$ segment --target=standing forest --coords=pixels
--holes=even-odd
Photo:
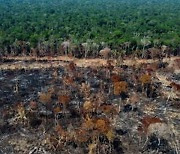
[[[160,48],[164,45],[169,47],[173,51],[177,49],[179,53],[180,33],[180,0],[134,0],[76,0],[54,0],[50,1],[46,0],[0,0],[0,55],[28,55],[32,54],[32,49],[37,50],[35,54],[43,56],[48,55],[54,56],[63,54],[62,46],[64,41],[69,48],[69,52],[73,51],[73,54],[79,57],[83,57],[85,56],[82,50],[88,50],[87,56],[97,56],[99,51],[106,46],[110,47],[114,53],[132,54],[135,51],[146,49],[154,47],[156,48]]]

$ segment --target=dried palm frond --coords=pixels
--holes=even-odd
[[[99,132],[104,133],[108,132],[108,131],[110,128],[109,124],[110,124],[108,119],[102,118],[100,118],[96,120],[95,127]]]
[[[39,101],[45,104],[50,103],[52,101],[51,96],[52,98],[52,93],[51,92],[49,93],[39,93]]]
[[[145,84],[151,83],[151,76],[147,74],[143,74],[139,79],[143,86]]]
[[[122,93],[123,92],[127,92],[127,88],[128,86],[127,82],[123,81],[119,81],[121,82],[115,82],[114,85],[114,95],[118,95]]]
[[[142,125],[140,126],[138,130],[141,132],[143,132],[147,134],[148,132],[148,127],[152,124],[158,123],[162,123],[163,122],[160,118],[147,116],[148,117],[143,117],[143,119],[141,121]]]
[[[84,83],[83,82],[80,88],[80,92],[86,97],[84,98],[89,98],[90,94],[90,90],[91,90],[89,82],[88,84]]]
[[[95,121],[92,119],[88,117],[87,117],[82,124],[82,128],[88,130],[93,130],[95,126]]]
[[[76,70],[76,64],[74,62],[70,62],[68,66],[68,70],[71,72]]]
[[[81,129],[76,130],[75,133],[75,139],[77,142],[82,143],[86,142],[90,139],[90,135],[86,130],[79,128]]]
[[[62,110],[59,106],[57,108],[56,106],[53,110],[55,114],[57,114],[61,112]]]
[[[71,99],[69,95],[59,95],[58,98],[59,103],[63,103],[61,104],[66,105],[70,102]]]
[[[74,78],[70,76],[65,76],[64,75],[63,80],[64,85],[73,85],[74,83]]]
[[[118,112],[115,106],[111,105],[103,104],[105,105],[101,105],[99,108],[99,110],[100,110],[106,114],[108,115],[111,114],[113,115],[118,113]]]
[[[120,82],[121,80],[120,76],[116,74],[112,74],[111,77],[111,81],[114,82]]]

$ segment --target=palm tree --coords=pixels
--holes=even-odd
[[[168,52],[167,54],[168,48],[168,46],[164,45],[162,45],[161,48],[162,52],[166,57],[167,59],[168,56]]]
[[[62,45],[62,47],[65,52],[66,57],[67,56],[70,49],[70,46],[71,44],[69,40],[62,42],[61,47]]]
[[[99,45],[97,43],[93,42],[92,45],[92,54],[95,58],[96,57],[98,53]]]
[[[82,43],[82,47],[83,46],[85,51],[85,55],[84,55],[86,59],[88,55],[91,50],[92,45],[92,41],[88,39],[85,43]]]
[[[146,53],[145,52],[145,47],[151,44],[150,39],[151,38],[147,37],[144,36],[142,40],[141,38],[141,45],[143,46],[142,57],[143,58],[145,58]]]

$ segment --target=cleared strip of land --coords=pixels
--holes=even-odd
[[[50,67],[56,68],[62,66],[64,66],[70,62],[72,62],[72,61],[79,67],[97,67],[106,66],[107,64],[107,60],[105,59],[96,58],[94,59],[79,59],[65,56],[51,57],[31,57],[25,56],[27,57],[2,57],[3,60],[11,60],[15,62],[8,63],[4,62],[5,63],[0,64],[0,70],[4,70],[11,69],[9,70],[21,69],[25,69],[30,70],[28,69],[33,69],[52,68]],[[121,62],[122,65],[129,65],[127,66],[137,65],[145,63],[151,63],[158,62],[158,59],[154,60],[150,59],[149,60],[141,59],[126,59]],[[163,62],[168,62],[168,63],[175,60],[180,60],[180,57],[172,57],[170,58],[165,58],[164,57]],[[117,61],[118,60],[113,59],[111,60],[113,65],[116,65]]]

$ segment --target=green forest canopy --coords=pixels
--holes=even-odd
[[[160,45],[164,44],[173,47],[179,46],[180,42],[180,0],[0,0],[0,47],[3,48],[14,43],[16,41],[22,41],[29,42],[32,47],[36,47],[39,41],[45,41],[50,43],[55,42],[60,42],[69,39],[77,43],[81,43],[85,42],[89,39],[96,43],[105,42],[112,48],[117,48],[117,46],[125,42],[129,42],[136,46],[141,45],[141,41],[145,36],[150,41],[152,46],[156,44]]]

